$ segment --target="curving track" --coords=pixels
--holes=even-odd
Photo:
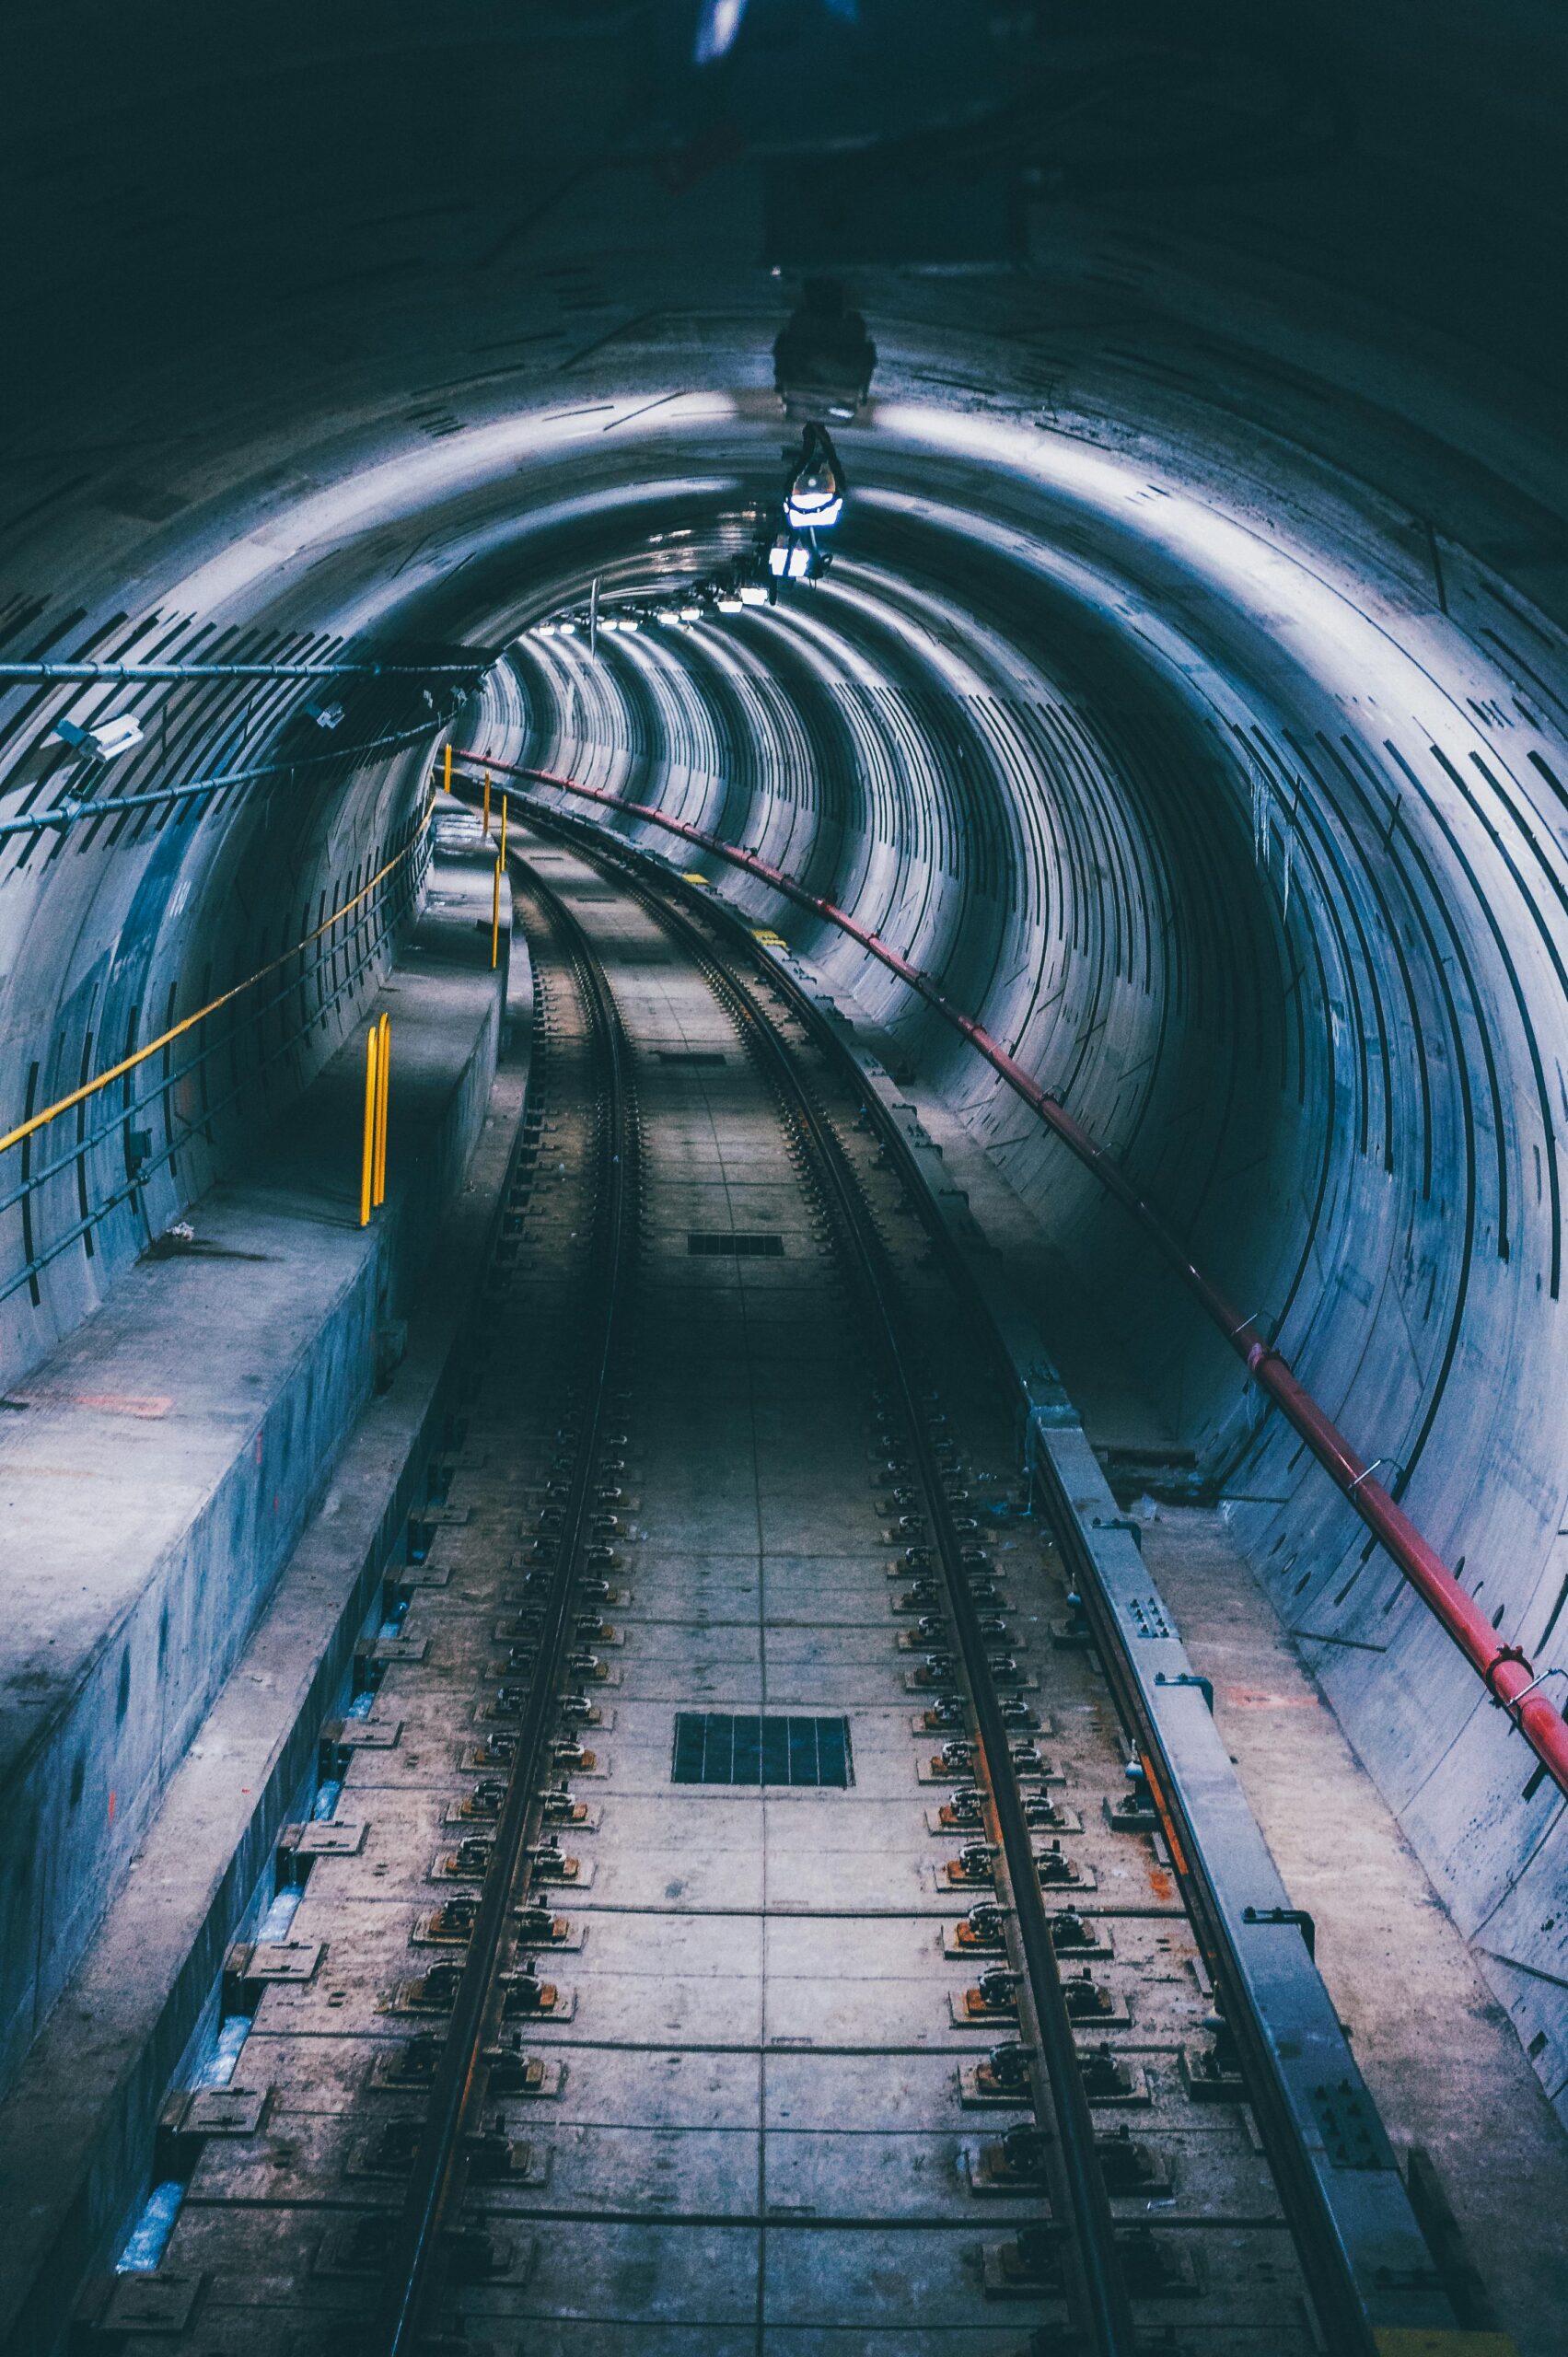
[[[1249,2111],[1214,2074],[1213,1998],[1203,1956],[1093,1654],[1052,1636],[1063,1612],[1058,1557],[1018,1480],[1018,1431],[992,1341],[850,1074],[730,938],[554,835],[522,834],[514,876],[542,989],[543,1063],[459,1419],[363,1672],[366,1701],[324,1741],[325,1815],[285,1856],[306,1887],[283,1950],[236,1956],[226,2006],[254,2014],[229,2085],[214,2090],[164,2275],[203,2283],[179,2349],[237,2357],[425,2348],[439,2331],[508,2351],[921,2357],[1040,2347],[1309,2357],[1307,2276]]]

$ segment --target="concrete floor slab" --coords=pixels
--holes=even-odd
[[[603,1856],[598,1864],[592,1893],[596,1908],[623,1908],[641,1911],[662,1903],[678,1904],[695,1913],[721,1913],[735,1907],[760,1908],[763,1898],[763,1865],[760,1855],[734,1850],[707,1855],[694,1854],[685,1842],[678,1852],[623,1852]]]
[[[531,2357],[756,2357],[757,2335],[750,2320],[720,2326],[664,2321],[655,2316],[629,2321],[598,2316],[578,2319],[532,2316],[528,2318],[528,2345]]]
[[[750,1980],[717,1973],[650,1973],[587,1974],[575,1979],[578,2006],[571,2025],[540,2022],[528,2032],[543,2049],[569,2035],[606,2042],[660,2046],[675,2042],[753,2050],[764,2034],[761,1974]]]
[[[656,2216],[682,2212],[752,2218],[757,2210],[761,2137],[756,2117],[756,2063],[749,2063],[752,2099],[750,2120],[729,2130],[710,2126],[573,2126],[558,2120],[546,2131],[551,2159],[548,2194],[551,2206]]]
[[[596,2047],[565,2038],[554,2049],[566,2061],[567,2077],[561,2097],[550,2108],[563,2128],[601,2131],[681,2130],[745,2137],[757,2131],[760,2119],[760,2062],[754,2050],[616,2046]]]
[[[973,2229],[981,2220],[960,2165],[965,2144],[959,2132],[812,2133],[772,2132],[768,2143],[768,2189],[770,2207],[824,2219],[877,2217],[895,2219],[935,2218]],[[1039,2199],[1026,2197],[1000,2202],[996,2214],[1014,2223],[1037,2219],[1042,2212]]]
[[[561,2220],[541,2241],[538,2262],[526,2286],[474,2289],[463,2296],[462,2312],[478,2322],[530,2321],[537,2316],[642,2323],[676,2316],[698,2325],[751,2325],[757,2310],[761,2240],[756,2228],[622,2224]]]
[[[960,2109],[957,2053],[833,2049],[791,2052],[771,2051],[767,2057],[766,2098],[768,2123],[795,2133],[835,2133],[858,2136],[957,2131],[973,2118]]]
[[[924,1906],[951,1912],[951,1899],[940,1897],[923,1875],[919,1858],[903,1850],[890,1857],[886,1850],[844,1846],[829,1851],[818,1846],[806,1846],[802,1835],[787,1828],[770,1828],[766,1875],[772,1903],[854,1913],[869,1909],[915,1910]]]
[[[761,1979],[764,1952],[764,1922],[760,1915],[735,1913],[698,1923],[686,1912],[615,1913],[595,1907],[591,1942],[584,1945],[583,1963],[587,1975],[596,1980],[621,1976],[643,1980],[672,1974],[694,1980],[742,1979],[749,1983]]]
[[[796,1977],[769,1970],[768,2029],[771,2041],[809,2042],[815,2047],[919,2048],[930,2046],[969,2052],[974,2038],[954,2027],[941,1988],[925,1979],[876,1977],[871,1962],[844,1978],[841,1968],[847,1951],[861,1968],[866,1935],[864,1922],[844,1925],[840,1947],[840,1972]]]
[[[965,2228],[931,2232],[847,2232],[823,2223],[811,2235],[773,2231],[767,2237],[766,2312],[771,2327],[796,2324],[820,2329],[825,2316],[842,2326],[892,2326],[918,2316],[925,2328],[970,2322],[981,2288],[982,2231],[977,2221]],[[1051,2303],[1024,2299],[1008,2304],[1018,2338],[1053,2311]]]

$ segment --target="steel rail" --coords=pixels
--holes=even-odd
[[[1113,1614],[1107,1608],[1081,1529],[1070,1509],[1051,1517],[1074,1586],[1082,1596],[1096,1632],[1096,1644],[1123,1724],[1138,1747],[1189,1915],[1219,1987],[1229,1992],[1225,2016],[1242,2057],[1243,2070],[1314,2305],[1338,2357],[1374,2357],[1374,2336],[1355,2271],[1318,2179],[1301,2145],[1298,2127],[1278,2077],[1278,2061],[1268,2027],[1253,2011],[1223,1901],[1210,1880],[1206,1852],[1167,1761],[1159,1729],[1146,1710]],[[819,1005],[790,972],[761,958],[741,913],[703,897],[691,881],[669,879],[671,888],[721,919],[742,953],[749,955],[820,1048],[858,1081],[858,1068]],[[864,1097],[865,1109],[922,1214],[928,1235],[965,1296],[974,1298],[973,1283],[953,1237],[935,1210],[907,1140],[873,1095]],[[649,855],[611,838],[598,856],[615,872],[644,867]],[[552,812],[565,840],[576,843],[585,831],[605,840],[586,819]],[[1003,1366],[1010,1363],[984,1303],[976,1299],[976,1310],[993,1336]]]
[[[1532,1662],[1516,1644],[1501,1643],[1492,1621],[1389,1492],[1374,1477],[1382,1458],[1365,1461],[1277,1351],[1204,1271],[1115,1158],[974,1019],[951,1004],[934,980],[846,912],[769,864],[651,806],[631,802],[553,773],[468,751],[458,757],[592,801],[620,817],[651,823],[759,877],[796,904],[838,927],[905,983],[966,1039],[1132,1217],[1181,1279],[1260,1389],[1272,1401],[1518,1730],[1561,1791],[1568,1795],[1568,1724],[1540,1687]]]
[[[1072,2020],[1068,2013],[1029,1831],[977,1607],[964,1573],[960,1541],[911,1370],[911,1349],[881,1240],[843,1144],[801,1080],[784,1045],[744,983],[727,970],[693,921],[633,877],[628,888],[688,947],[764,1066],[776,1096],[813,1153],[879,1334],[882,1356],[900,1395],[942,1568],[1005,1864],[1058,2135],[1052,2154],[1072,2230],[1064,2243],[1070,2305],[1096,2357],[1134,2357],[1135,2331]]]
[[[425,2314],[438,2264],[441,2239],[459,2178],[463,2124],[482,2068],[481,2050],[517,1874],[539,1808],[538,1791],[547,1736],[556,1715],[558,1678],[600,1447],[610,1376],[619,1343],[625,1266],[635,1241],[636,1135],[623,1035],[611,993],[580,925],[537,875],[532,879],[572,946],[573,962],[607,1070],[604,1109],[597,1141],[596,1226],[599,1242],[587,1263],[598,1298],[598,1329],[589,1350],[590,1376],[587,1403],[561,1529],[556,1573],[545,1612],[527,1718],[520,1727],[493,1854],[433,2084],[426,2117],[396,2231],[398,2260],[383,2288],[372,2344],[387,2357],[412,2357],[424,2342]]]

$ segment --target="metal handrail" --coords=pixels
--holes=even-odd
[[[34,1135],[66,1112],[121,1078],[278,970],[317,941],[371,894],[422,842],[431,822],[436,803],[433,795],[420,821],[407,843],[349,900],[288,949],[103,1072],[0,1136],[0,1153]]]
[[[388,932],[410,904],[424,869],[435,802],[434,795],[406,842],[357,891],[290,947],[110,1067],[0,1136],[0,1153],[16,1146],[23,1148],[21,1179],[0,1198],[0,1213],[20,1207],[27,1257],[0,1283],[0,1301],[7,1299],[77,1241],[87,1237],[122,1203],[134,1201],[152,1172],[168,1163],[180,1148],[251,1091],[261,1075],[296,1048],[313,1025],[355,988]],[[323,943],[315,959],[248,1010],[252,1028],[319,976],[324,966],[347,953],[347,970],[300,1025],[257,1058],[246,1074],[192,1118],[179,1113],[170,1103],[173,1094],[233,1043],[233,1030],[200,1048],[176,1068],[158,1072],[151,1085],[128,1093],[109,1119],[72,1138],[66,1149],[41,1167],[31,1167],[30,1142],[65,1113],[81,1109],[100,1093],[168,1051],[171,1045]],[[94,1154],[160,1098],[165,1100],[165,1142],[126,1172],[127,1176],[39,1249],[31,1248],[31,1208],[50,1185],[74,1168],[84,1169]],[[344,936],[328,940],[347,919],[352,921]]]
[[[248,1019],[254,1025],[319,973],[322,967],[349,947],[353,961],[343,978],[321,999],[308,1020],[257,1059],[246,1075],[191,1117],[168,1109],[166,1141],[88,1210],[12,1271],[0,1284],[0,1302],[7,1299],[72,1246],[102,1224],[121,1203],[134,1201],[152,1173],[169,1163],[183,1146],[250,1093],[259,1079],[297,1048],[308,1030],[357,988],[389,925],[395,924],[412,896],[416,884],[399,887],[377,906],[377,919],[393,900],[391,914],[377,925],[369,941],[356,950],[354,946],[362,919],[343,942],[319,955],[315,965],[252,1010]],[[121,1106],[110,1120],[77,1140],[55,1161],[28,1172],[20,1183],[0,1198],[0,1213],[32,1203],[49,1183],[84,1162],[98,1148],[129,1126],[135,1114],[170,1094],[231,1044],[227,1038],[215,1040]]]
[[[157,1075],[147,1086],[122,1099],[110,1120],[75,1139],[58,1160],[32,1169],[25,1179],[0,1195],[0,1214],[17,1206],[23,1197],[68,1169],[123,1129],[138,1114],[185,1082],[227,1043],[215,1040],[180,1065]],[[346,977],[320,999],[309,1021],[319,1020],[362,974],[385,932],[379,924],[371,941],[361,949],[358,937],[366,923],[375,924],[390,899],[408,898],[401,886],[372,911],[357,917],[343,939],[318,951],[313,963],[250,1009],[246,1019],[253,1026],[319,976],[323,967],[347,951],[354,961]],[[288,1051],[310,1027],[308,1023],[261,1059],[256,1068],[262,1069]],[[187,1135],[222,1111],[238,1091],[204,1108],[199,1120],[184,1122]],[[285,956],[304,955],[305,945]]]

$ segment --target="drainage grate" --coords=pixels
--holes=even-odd
[[[676,1718],[671,1781],[679,1783],[847,1787],[853,1781],[849,1724],[843,1717],[777,1717],[681,1713]]]
[[[783,1257],[784,1246],[782,1236],[773,1234],[723,1232],[688,1232],[688,1254],[703,1257]]]

